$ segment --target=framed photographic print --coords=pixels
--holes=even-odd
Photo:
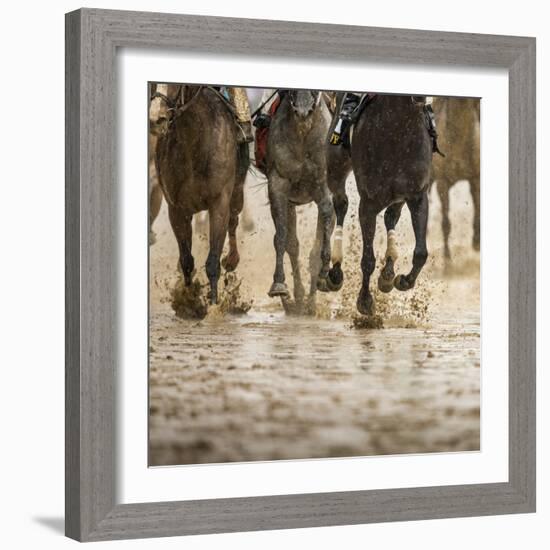
[[[66,320],[66,535],[86,541],[530,512],[535,508],[535,40],[531,38],[84,9],[67,14],[66,25]]]

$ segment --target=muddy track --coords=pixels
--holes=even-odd
[[[318,296],[316,317],[291,317],[284,314],[279,303],[266,297],[273,269],[272,226],[263,185],[250,176],[245,190],[255,227],[248,234],[240,233],[241,261],[238,272],[238,301],[252,308],[244,315],[237,316],[218,311],[210,312],[204,320],[178,318],[172,308],[173,290],[177,284],[177,247],[168,225],[165,207],[155,224],[157,242],[150,250],[150,458],[153,465],[479,450],[480,441],[480,355],[479,256],[470,249],[472,208],[466,182],[453,188],[451,219],[453,226],[451,245],[455,256],[453,271],[445,270],[441,258],[441,236],[437,198],[432,201],[429,234],[430,261],[413,292],[377,295],[377,309],[383,329],[359,329],[354,304],[359,284],[360,234],[357,227],[355,198],[350,180],[351,206],[345,240],[345,286],[340,293]],[[307,262],[315,211],[307,206],[299,213],[304,277],[307,282]],[[402,271],[409,267],[413,245],[409,218],[405,211],[398,227]],[[193,244],[199,283],[204,276],[202,267],[206,253],[206,238],[197,233]],[[380,222],[375,243],[378,255],[383,255],[385,236]]]

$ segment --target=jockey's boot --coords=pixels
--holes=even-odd
[[[231,102],[234,108],[239,130],[237,139],[240,144],[252,142],[254,138],[253,137],[251,121],[251,116],[249,104],[245,89],[238,87],[230,87],[228,91]]]
[[[341,145],[344,141],[346,135],[354,121],[354,117],[355,111],[360,103],[361,97],[360,95],[349,92],[347,92],[344,97],[340,111],[338,114],[338,119],[329,139],[329,143],[332,145]]]

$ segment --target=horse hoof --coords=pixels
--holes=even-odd
[[[290,295],[287,285],[284,283],[280,283],[274,282],[271,287],[268,293],[268,297],[281,297],[288,298]]]
[[[327,283],[329,290],[334,292],[339,290],[343,287],[344,276],[341,268],[339,264],[335,264],[329,271],[327,279]]]
[[[406,291],[411,289],[414,287],[414,283],[410,284],[407,279],[406,276],[402,275],[398,275],[395,279],[393,283],[394,287],[399,290],[402,291]]]
[[[222,259],[221,264],[224,269],[228,272],[231,272],[235,270],[238,265],[240,260],[240,256],[237,254],[233,256],[228,255],[223,258]]]
[[[396,280],[392,277],[388,278],[386,278],[382,275],[380,275],[378,279],[378,287],[381,292],[388,293],[392,291],[394,287],[394,280]]]
[[[328,277],[323,277],[319,276],[316,283],[316,287],[318,291],[323,292],[329,292],[330,290],[328,281]]]
[[[371,295],[368,295],[364,297],[360,293],[357,303],[357,309],[362,315],[369,316],[373,316],[375,311],[374,301]]]

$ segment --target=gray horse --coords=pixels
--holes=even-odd
[[[270,208],[275,227],[274,245],[276,254],[276,264],[272,285],[268,293],[270,297],[280,296],[288,312],[289,291],[286,284],[283,262],[285,251],[289,254],[293,273],[295,307],[298,312],[302,311],[305,292],[300,275],[299,250],[296,227],[296,207],[314,201],[318,208],[318,217],[315,243],[310,255],[310,268],[311,280],[309,298],[309,311],[314,307],[316,290],[326,291],[331,290],[328,279],[330,264],[330,241],[333,225],[333,211],[331,195],[327,185],[326,138],[330,122],[329,111],[319,91],[305,90],[290,90],[283,93],[282,101],[271,123],[267,147],[267,171]]]

